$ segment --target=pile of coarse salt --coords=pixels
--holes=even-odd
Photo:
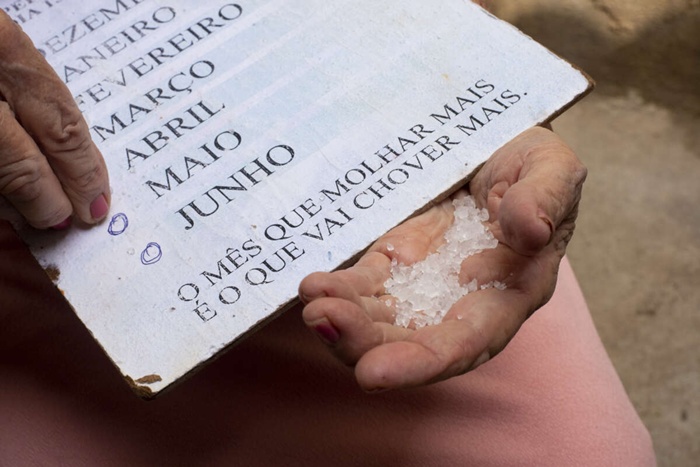
[[[386,292],[397,299],[395,325],[406,327],[413,323],[416,328],[440,323],[451,306],[466,294],[482,289],[494,287],[503,290],[506,284],[496,281],[478,286],[476,278],[466,285],[461,285],[458,280],[461,264],[466,258],[487,249],[494,249],[499,243],[483,223],[488,219],[487,209],[478,209],[472,196],[453,200],[454,209],[454,223],[445,233],[445,243],[422,261],[411,265],[400,264],[394,259],[392,263],[392,276],[385,284]]]

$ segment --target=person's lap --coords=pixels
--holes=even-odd
[[[654,465],[650,438],[631,405],[595,331],[579,287],[567,261],[563,262],[556,292],[550,303],[535,313],[503,353],[470,374],[424,388],[367,395],[357,388],[351,371],[341,366],[303,325],[298,308],[282,316],[155,401],[142,402],[131,391],[38,267],[27,260],[29,255],[5,223],[0,227],[0,465],[290,465],[500,465]]]

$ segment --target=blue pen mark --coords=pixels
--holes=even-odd
[[[141,260],[142,264],[147,265],[151,265],[157,263],[162,257],[162,251],[160,245],[154,242],[150,242],[146,247],[141,254]]]
[[[108,229],[108,233],[113,236],[117,236],[123,233],[127,228],[129,224],[128,217],[123,213],[118,213],[113,216],[109,224]]]

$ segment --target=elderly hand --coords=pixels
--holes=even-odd
[[[109,208],[110,194],[107,170],[101,154],[90,138],[88,127],[67,88],[22,31],[4,12],[0,11],[0,194],[10,201],[32,226],[39,228],[66,228],[69,224],[72,216],[87,224],[94,224],[105,217]]]
[[[346,270],[309,275],[300,286],[300,296],[305,305],[303,317],[307,325],[315,331],[341,361],[355,367],[356,378],[363,389],[372,391],[423,385],[465,373],[492,358],[504,348],[530,314],[547,302],[554,291],[559,264],[574,230],[578,204],[586,171],[569,147],[550,131],[542,128],[533,128],[523,133],[495,153],[468,185],[479,206],[487,208],[490,216],[488,225],[500,243],[496,248],[468,258],[461,266],[460,281],[465,284],[475,277],[480,284],[496,280],[507,283],[505,291],[492,288],[469,293],[452,306],[441,324],[415,329],[405,329],[393,325],[393,311],[388,307],[383,283],[389,278],[392,257],[406,264],[421,260],[442,242],[444,232],[452,222],[452,208],[449,200],[395,228],[377,241],[356,265]]]

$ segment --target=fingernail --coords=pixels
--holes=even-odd
[[[107,214],[109,210],[109,206],[105,196],[102,194],[91,203],[90,208],[90,213],[92,217],[96,222],[104,218]]]
[[[331,324],[327,322],[325,322],[312,326],[317,335],[327,344],[332,345],[338,342],[340,338],[340,334],[338,330]]]
[[[72,220],[70,216],[63,221],[51,227],[51,229],[58,231],[60,231],[68,229],[71,226]]]

